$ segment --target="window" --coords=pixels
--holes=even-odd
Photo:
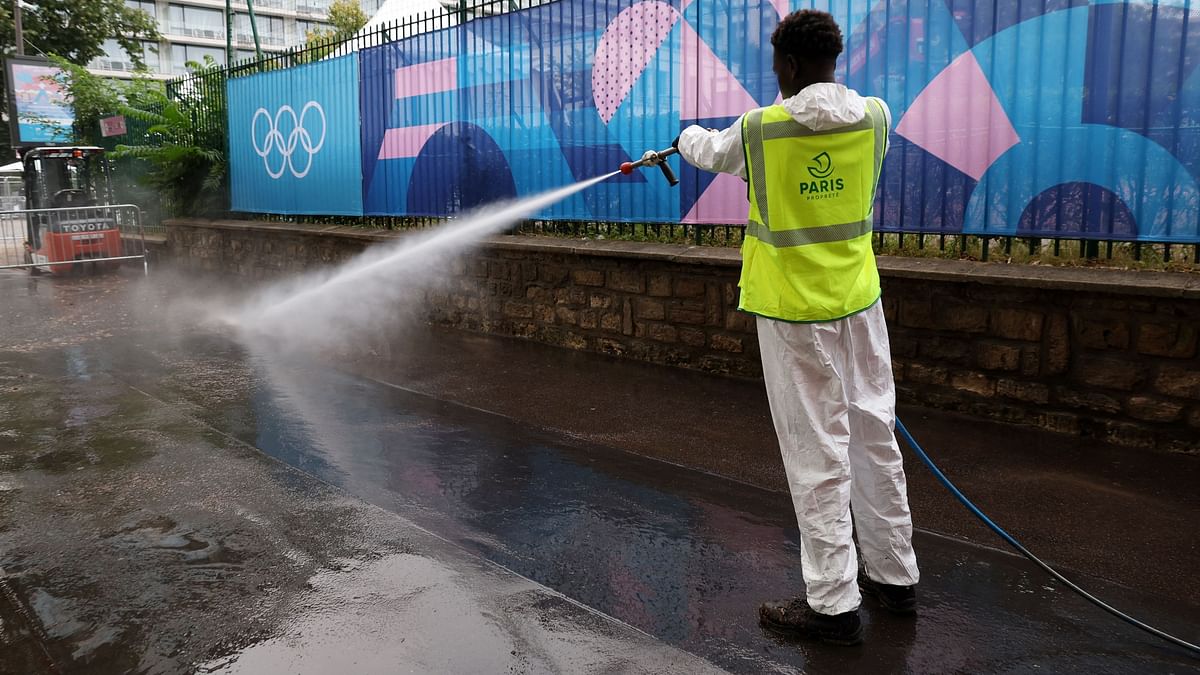
[[[91,62],[88,67],[104,70],[132,72],[136,69],[133,59],[115,39],[108,39],[101,45],[105,53]],[[144,41],[140,43],[142,60],[151,72],[158,72],[160,62],[157,53],[157,43]]]
[[[328,14],[328,10],[332,0],[297,0],[296,7],[296,11],[300,13],[322,15]]]
[[[261,44],[266,45],[282,46],[286,44],[285,24],[283,18],[261,15],[256,15],[256,24]],[[237,13],[235,17],[234,27],[236,40],[242,43],[253,44],[253,28],[248,14]]]
[[[155,42],[142,41],[143,53],[143,58],[147,68],[151,72],[160,72],[161,66],[161,62],[159,54],[159,44]]]
[[[153,17],[157,17],[156,8],[156,4],[151,0],[125,0],[126,6],[133,9],[140,9]]]
[[[172,4],[169,8],[167,32],[178,35],[219,39],[223,39],[225,35],[224,15],[221,10],[176,5]]]
[[[175,44],[171,48],[171,56],[172,72],[178,74],[186,74],[188,70],[185,63],[192,61],[204,64],[205,56],[209,56],[218,64],[224,65],[225,61],[225,54],[222,48]]]

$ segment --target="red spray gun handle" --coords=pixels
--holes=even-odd
[[[661,151],[648,151],[643,155],[641,159],[635,162],[626,162],[620,165],[620,171],[624,174],[630,174],[635,169],[647,166],[651,166],[655,165],[659,166],[670,186],[676,186],[679,182],[672,169],[666,161],[666,158],[679,152],[676,148],[672,147]]]

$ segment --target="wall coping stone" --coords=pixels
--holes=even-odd
[[[1062,267],[890,256],[878,256],[878,266],[882,276],[1099,293],[1176,298],[1200,299],[1200,275],[1183,272],[1139,271],[1089,267]],[[740,251],[734,248],[640,242],[505,235],[487,237],[482,244],[495,249],[650,260],[737,268],[741,262]],[[396,240],[428,230],[377,230],[351,226],[281,223],[244,220],[211,220],[184,218],[166,220],[167,226],[216,229],[273,231],[301,236],[336,237],[372,241]]]

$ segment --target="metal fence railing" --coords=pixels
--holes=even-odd
[[[31,268],[36,272],[67,274],[85,270],[114,269],[129,261],[140,261],[143,271],[147,271],[145,234],[139,206],[130,204],[64,208],[38,209],[0,213],[0,269]]]
[[[1197,100],[1178,92],[1192,85],[1184,72],[1166,71],[1152,90],[1112,68],[1087,68],[1085,87],[1068,80],[1078,69],[1059,67],[1058,47],[1085,45],[1090,52],[1075,56],[1090,63],[1127,62],[1167,63],[1182,47],[1165,38],[1149,52],[1124,54],[1126,40],[1061,39],[1060,13],[1034,13],[1016,23],[1043,47],[1011,56],[1050,55],[1036,87],[1001,87],[1001,59],[965,68],[958,35],[912,38],[913,25],[955,33],[954,23],[920,19],[928,8],[910,7],[911,20],[889,20],[885,3],[878,9],[836,15],[846,36],[846,58],[839,64],[838,77],[866,94],[880,95],[892,105],[894,137],[877,204],[876,243],[880,251],[914,254],[936,252],[980,259],[1062,257],[1200,264],[1200,237],[1188,233],[1199,207],[1185,188],[1192,183],[1188,170],[1137,165],[1143,152],[1117,152],[1108,189],[1089,184],[1104,178],[1067,155],[1098,151],[1090,146],[1032,151],[1038,167],[1035,183],[1060,180],[1063,186],[1035,192],[1031,202],[1016,187],[1029,176],[1020,163],[1025,142],[1056,138],[1081,126],[1067,117],[1020,118],[1030,110],[1085,111],[1083,126],[1121,138],[1121,149],[1139,139],[1105,118],[1109,99],[1131,102],[1166,95],[1155,128],[1145,132],[1160,145],[1180,144],[1196,134],[1179,102]],[[195,144],[230,155],[226,87],[229,81],[401,43],[427,45],[411,52],[415,60],[382,59],[387,68],[432,63],[438,54],[488,74],[467,89],[462,69],[457,72],[458,90],[395,103],[398,116],[421,117],[420,105],[450,106],[449,121],[468,119],[474,108],[522,122],[520,106],[540,97],[535,112],[557,119],[560,147],[536,148],[555,157],[593,151],[561,136],[587,128],[602,136],[613,110],[605,109],[594,123],[579,113],[596,106],[592,67],[605,39],[620,40],[611,28],[649,30],[657,19],[679,27],[662,39],[662,48],[714,57],[728,67],[728,79],[715,83],[687,76],[688,63],[659,62],[646,69],[695,92],[652,88],[651,94],[711,103],[716,89],[739,83],[760,104],[774,96],[768,43],[778,16],[772,2],[712,7],[698,3],[682,10],[658,2],[637,11],[664,13],[627,22],[628,3],[609,0],[469,0],[457,6],[414,15],[341,41],[320,41],[171,80],[167,92],[196,111]],[[520,224],[516,231],[561,236],[596,236],[725,245],[740,244],[745,226],[731,214],[728,222],[540,217]],[[231,215],[278,221],[330,223],[389,228],[427,227],[443,221],[440,215],[382,215],[365,208],[363,216],[258,211]],[[971,91],[989,102],[991,130],[970,128],[938,111],[948,104],[940,83],[974,75],[981,69],[985,79],[966,83],[978,89],[993,81],[994,89]],[[1163,22],[1174,21],[1172,12],[1141,14],[1108,16],[1103,29],[1133,35],[1131,27],[1162,24],[1161,36],[1177,36]],[[981,28],[992,24],[961,18],[973,26],[973,40],[998,54],[1012,45]],[[391,71],[363,71],[363,97],[386,82]],[[678,122],[728,124],[731,120],[684,110]],[[1062,93],[1101,91],[1108,97],[1069,102]],[[646,148],[665,141],[660,132],[641,130]],[[694,173],[680,176],[695,192],[706,189]],[[952,144],[985,142],[980,155]],[[1116,175],[1120,162],[1133,167],[1134,175]],[[505,14],[519,17],[507,23],[490,21]],[[363,142],[364,157],[379,150]],[[1007,111],[1014,119],[994,122]],[[567,81],[589,79],[591,87]],[[993,165],[1004,171],[989,179]]]

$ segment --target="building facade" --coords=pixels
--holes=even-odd
[[[186,62],[203,62],[206,56],[221,64],[225,64],[226,28],[223,0],[125,0],[127,5],[146,12],[156,19],[162,40],[143,42],[143,58],[153,77],[166,79],[187,73]],[[264,52],[278,52],[305,42],[307,31],[328,27],[327,22],[330,0],[254,0],[254,9],[261,47]],[[115,39],[104,43],[105,54],[89,63],[89,69],[98,75],[126,78],[132,77],[135,65]],[[235,61],[254,57],[254,39],[245,0],[234,0],[233,43]],[[360,0],[366,16],[372,16],[385,0]]]

